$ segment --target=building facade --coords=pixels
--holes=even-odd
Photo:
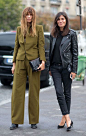
[[[80,7],[76,6],[78,2],[78,0],[22,0],[22,3],[23,7],[31,6],[37,11],[35,12],[49,13],[53,14],[57,14],[57,12],[61,11],[65,11],[68,15],[68,16],[72,18],[73,17],[74,17],[79,14],[79,8]],[[86,0],[81,0],[82,10],[82,16],[86,16]]]

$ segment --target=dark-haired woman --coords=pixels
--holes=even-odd
[[[30,125],[31,123],[31,128],[36,129],[37,127],[37,125],[36,125],[39,121],[39,100],[40,82],[40,71],[45,69],[45,55],[44,44],[44,40],[43,27],[40,25],[36,25],[36,16],[35,11],[32,7],[28,7],[26,8],[25,8],[22,14],[21,22],[21,26],[17,27],[17,31],[16,35],[14,52],[13,59],[13,63],[12,72],[14,75],[13,88],[12,93],[11,112],[11,116],[12,124],[10,128],[10,130],[12,130],[18,128],[18,124],[23,124],[24,122],[24,109],[25,93],[27,76],[28,74],[29,84],[29,96],[28,105],[29,121]],[[29,61],[37,58],[39,57],[41,61],[41,63],[38,68],[39,70],[36,72],[32,72],[32,68],[30,66]]]
[[[60,12],[55,16],[54,23],[51,33],[50,38],[50,53],[49,51],[50,57],[50,72],[49,70],[50,75],[52,75],[56,92],[57,97],[60,108],[63,116],[62,115],[62,119],[59,125],[58,124],[58,129],[61,128],[63,128],[65,125],[66,122],[67,126],[67,131],[71,130],[72,125],[73,127],[73,122],[70,118],[69,116],[70,112],[71,98],[71,85],[72,81],[75,77],[77,72],[78,54],[77,36],[75,31],[70,29],[69,28],[69,21],[66,13],[64,12]]]

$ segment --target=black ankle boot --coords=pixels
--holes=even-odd
[[[10,128],[10,130],[14,130],[14,129],[18,128],[18,124],[13,124],[13,122]]]
[[[31,128],[34,129],[38,128],[37,127],[37,125],[35,124],[31,124]]]
[[[67,131],[70,131],[71,129],[72,126],[73,128],[73,121],[71,121],[71,123],[69,127],[67,127]]]

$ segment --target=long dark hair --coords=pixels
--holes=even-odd
[[[60,33],[60,29],[57,23],[57,21],[62,14],[64,16],[66,20],[66,24],[63,31],[62,36],[64,36],[68,34],[69,30],[69,20],[67,14],[64,12],[60,12],[58,13],[57,13],[54,20],[53,27],[51,33],[52,36],[54,37],[58,37]]]

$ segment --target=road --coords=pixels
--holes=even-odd
[[[61,119],[61,114],[58,103],[56,99],[56,95],[55,93],[54,86],[49,87],[41,89],[40,92],[40,117],[38,127],[36,130],[34,130],[30,128],[30,124],[28,124],[28,89],[26,89],[25,108],[24,124],[23,125],[19,125],[19,128],[13,131],[9,129],[9,128],[11,124],[11,100],[12,86],[6,87],[0,84],[0,136],[64,136],[86,136],[86,83],[85,86],[83,86],[81,81],[74,81],[72,85],[72,97],[71,108],[71,112],[70,116],[74,123],[74,125],[71,131],[70,132],[66,132],[66,126],[62,129],[58,130],[57,127]]]

